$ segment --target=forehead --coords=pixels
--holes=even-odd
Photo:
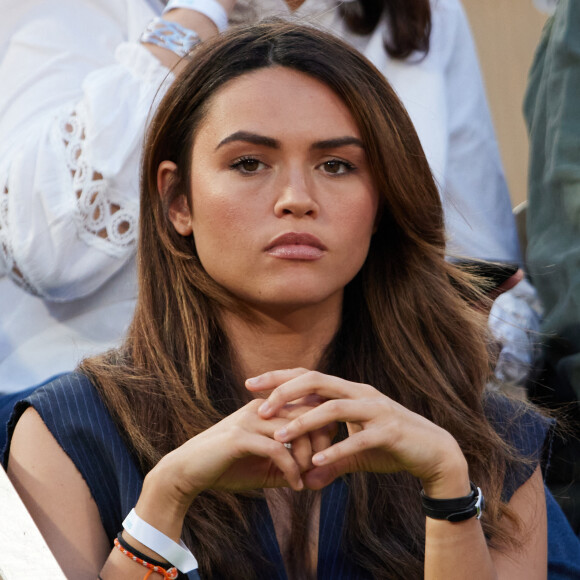
[[[351,135],[359,137],[359,130],[348,108],[337,94],[321,81],[301,72],[279,66],[275,66],[250,72],[225,84],[211,99],[200,132],[211,133],[222,136],[243,129],[267,135],[274,133],[290,135],[300,131],[310,133],[318,138],[322,136]]]

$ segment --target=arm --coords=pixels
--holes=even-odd
[[[172,80],[167,66],[173,66],[177,60],[169,51],[139,44],[136,39],[153,14],[143,2],[142,13],[129,21],[125,4],[108,0],[99,2],[77,2],[73,7],[61,2],[29,2],[8,12],[1,31],[7,39],[0,69],[0,272],[12,277],[16,283],[47,300],[67,301],[92,293],[117,272],[133,255],[137,231],[139,166],[140,149],[148,116]],[[203,39],[216,32],[211,23],[201,14],[188,10],[174,10],[167,16],[196,29]]]
[[[539,466],[530,479],[515,492],[509,503],[510,507],[519,515],[522,521],[522,530],[513,530],[513,535],[517,535],[522,540],[522,551],[514,555],[493,551],[492,556],[497,570],[502,572],[500,577],[519,579],[534,578],[542,579],[546,577],[547,571],[547,522],[546,503],[542,473]],[[534,575],[530,575],[529,570],[530,566]]]
[[[73,8],[58,2],[32,2],[14,12],[11,33],[0,67],[0,144],[1,246],[0,261],[6,273],[30,291],[49,300],[69,300],[91,293],[123,266],[133,253],[138,210],[137,187],[139,145],[147,114],[157,87],[168,74],[142,47],[125,43],[127,25],[122,7],[110,2],[93,3],[83,2]]]
[[[523,521],[521,530],[512,529],[512,536],[519,538],[522,543],[522,550],[515,553],[487,550],[479,522],[475,518],[454,524],[444,521],[426,518],[426,578],[485,578],[484,570],[491,569],[490,578],[517,580],[541,580],[546,578],[547,570],[547,562],[546,505],[541,471],[539,466],[530,479],[516,491],[509,503]],[[452,562],[452,574],[448,569]],[[457,554],[462,554],[462,558],[457,558]],[[463,556],[470,553],[469,559]]]
[[[19,420],[12,439],[7,473],[67,577],[94,580],[109,551],[109,541],[100,520],[98,509],[83,478],[70,459],[58,444],[35,410],[30,407]]]
[[[238,490],[291,485],[294,489],[300,489],[300,473],[311,466],[310,459],[314,451],[325,448],[330,443],[331,433],[319,434],[316,440],[305,437],[290,451],[272,438],[273,431],[287,423],[290,418],[304,411],[296,406],[288,411],[288,418],[265,421],[258,417],[257,411],[260,401],[254,401],[166,456],[146,477],[136,510],[141,517],[175,540],[180,537],[185,512],[198,493],[208,488]],[[142,580],[144,570],[116,550],[110,551],[111,540],[105,533],[98,510],[85,481],[69,457],[61,448],[36,411],[29,407],[16,425],[11,442],[8,474],[66,575],[79,580],[94,580],[99,571],[104,579],[118,578]],[[158,560],[158,556],[127,535],[127,539],[134,547]]]

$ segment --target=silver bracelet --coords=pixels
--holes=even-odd
[[[196,11],[204,15],[212,21],[220,33],[227,29],[228,23],[228,17],[225,8],[216,0],[169,0],[163,12],[163,14],[177,8],[184,8]]]
[[[161,18],[154,18],[147,27],[140,37],[140,42],[151,44],[164,48],[171,51],[181,58],[185,57],[200,41],[199,35],[192,30],[188,29],[177,23],[168,21]]]

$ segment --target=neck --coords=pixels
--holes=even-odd
[[[342,298],[331,304],[295,310],[281,314],[274,315],[260,311],[251,322],[231,312],[224,312],[223,317],[223,324],[236,354],[236,361],[243,380],[273,370],[302,367],[309,369],[316,369],[325,349],[336,333],[340,323],[342,304]]]

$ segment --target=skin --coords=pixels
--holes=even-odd
[[[462,496],[470,491],[467,464],[456,441],[446,431],[399,405],[372,387],[306,370],[316,367],[322,347],[330,341],[339,324],[344,286],[362,266],[375,225],[378,197],[373,187],[357,128],[348,110],[327,87],[300,73],[276,67],[241,76],[216,93],[194,143],[191,205],[181,196],[171,205],[170,218],[181,235],[194,234],[201,261],[210,274],[251,308],[256,318],[251,324],[231,313],[224,313],[224,324],[238,357],[248,391],[258,398],[166,456],[146,477],[136,510],[141,517],[177,542],[187,508],[203,490],[214,488],[234,490],[283,487],[320,489],[340,474],[360,470],[382,472],[405,470],[419,478],[428,496],[443,498]],[[8,473],[68,576],[93,579],[102,566],[101,578],[142,579],[144,570],[114,549],[107,557],[108,543],[96,507],[80,474],[32,409],[27,410],[15,428]],[[515,494],[510,503],[522,519],[523,528],[512,532],[525,540],[522,552],[493,553],[488,549],[479,521],[474,518],[458,524],[426,518],[425,578],[546,578],[545,498],[539,470]],[[325,248],[316,259],[284,258],[269,249],[271,240],[289,232],[309,233],[321,240]],[[176,166],[164,161],[158,171],[159,190],[165,193]],[[351,437],[331,446],[333,428],[338,420],[346,423]],[[124,531],[126,539],[143,553],[158,557]],[[273,513],[278,537],[283,539],[282,514]],[[292,440],[292,451],[282,444]]]
[[[304,311],[308,316],[321,310],[337,323],[344,287],[356,274],[365,260],[374,226],[378,203],[357,128],[343,103],[324,85],[299,73],[278,67],[247,74],[230,85],[237,90],[223,90],[213,101],[211,110],[194,143],[191,174],[192,208],[191,213],[183,196],[172,205],[170,216],[180,234],[186,236],[193,233],[200,261],[211,277],[261,313],[275,310],[276,316]],[[307,234],[314,237],[324,249],[304,245],[305,258],[285,259],[297,246],[285,242],[270,248],[280,235]],[[165,188],[175,167],[170,161],[160,165],[159,188]],[[310,247],[316,259],[308,259]]]

